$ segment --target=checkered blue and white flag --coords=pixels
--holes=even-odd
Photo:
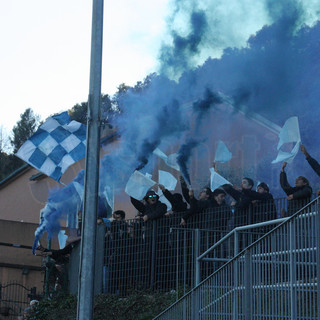
[[[45,122],[21,147],[16,154],[20,158],[35,168],[49,176],[58,182],[62,175],[67,169],[71,165],[84,157],[86,148],[86,126],[76,121],[71,121],[67,111],[60,114],[49,118]]]

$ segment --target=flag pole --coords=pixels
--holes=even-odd
[[[99,184],[99,164],[100,142],[101,86],[102,52],[103,24],[103,0],[93,0],[92,22],[91,45],[90,79],[88,105],[87,138],[85,169],[84,192],[83,219],[81,237],[80,260],[78,288],[77,320],[93,320],[94,285],[95,255],[96,250],[96,232]]]

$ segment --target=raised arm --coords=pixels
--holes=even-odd
[[[139,212],[144,213],[145,213],[146,208],[144,204],[140,201],[134,198],[130,197],[131,202],[133,205]]]
[[[184,198],[187,202],[188,203],[190,204],[189,190],[185,181],[183,177],[184,176],[180,176],[180,180],[182,193]]]
[[[287,164],[285,161],[282,165],[280,175],[280,183],[281,187],[283,190],[287,195],[291,195],[294,191],[293,189],[288,182],[286,172],[284,170]]]
[[[320,176],[320,164],[313,158],[310,155],[307,151],[305,147],[302,145],[301,144],[300,149],[305,156],[306,156],[306,160],[307,160],[309,164],[316,173]]]

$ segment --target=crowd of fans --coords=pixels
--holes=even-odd
[[[256,222],[259,220],[267,220],[277,218],[277,213],[272,194],[270,192],[268,184],[264,182],[259,183],[255,191],[253,190],[254,182],[251,178],[243,177],[240,188],[234,185],[226,184],[212,191],[209,187],[202,188],[197,200],[193,190],[189,190],[183,176],[180,177],[182,195],[178,193],[173,194],[162,185],[158,185],[163,194],[170,203],[172,207],[171,214],[184,212],[180,225],[185,226],[189,218],[208,209],[213,209],[213,212],[228,206],[235,212],[234,217],[242,217],[246,210],[251,206],[253,207],[252,220],[243,222]],[[312,194],[312,189],[307,178],[302,176],[296,178],[294,188],[289,184],[285,170],[288,163],[284,162],[281,168],[280,177],[280,181],[281,187],[287,196],[288,204],[287,208],[282,211],[278,216],[289,216],[296,212],[310,202]],[[159,218],[168,214],[166,205],[159,201],[159,197],[153,190],[149,190],[144,199],[140,201],[131,197],[131,202],[138,212],[137,219],[141,219],[145,222]],[[303,145],[301,145],[301,150],[312,168],[320,177],[320,166],[318,162],[310,156]],[[225,199],[228,194],[233,200],[230,205],[227,205]],[[260,214],[264,215],[264,219],[257,218]],[[217,171],[215,163],[213,168]],[[235,225],[241,224],[236,221]]]
[[[312,189],[307,178],[299,175],[295,181],[295,186],[291,186],[288,181],[285,170],[287,164],[285,161],[281,167],[280,178],[280,184],[287,197],[287,206],[279,213],[274,199],[266,182],[260,182],[253,191],[254,182],[251,178],[243,177],[240,187],[225,184],[214,190],[204,187],[196,198],[193,190],[189,189],[183,177],[180,177],[181,188],[182,194],[173,193],[160,184],[159,188],[171,205],[171,210],[167,211],[167,206],[159,200],[159,195],[153,190],[149,190],[142,200],[131,198],[131,203],[137,211],[135,219],[129,222],[124,211],[120,210],[113,212],[111,220],[99,215],[99,223],[105,223],[106,230],[104,292],[125,295],[127,290],[131,286],[149,287],[174,288],[177,282],[187,282],[191,279],[192,267],[190,263],[188,248],[192,248],[192,240],[189,233],[183,240],[177,238],[173,241],[173,229],[182,230],[197,228],[205,231],[210,229],[210,233],[203,233],[201,237],[201,252],[212,245],[217,240],[237,226],[250,224],[292,215],[310,202],[312,195]],[[301,150],[314,171],[320,176],[320,164],[308,154],[305,147],[301,144]],[[220,252],[222,256],[227,257],[227,252]],[[179,269],[183,264],[185,269],[183,272]],[[226,197],[230,198],[231,202],[226,202]],[[184,259],[184,264],[178,262]],[[57,253],[52,252],[52,257]]]

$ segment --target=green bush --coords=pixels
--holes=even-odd
[[[159,293],[143,291],[133,291],[126,297],[120,297],[115,295],[105,294],[99,295],[95,297],[94,306],[94,319],[97,320],[147,320],[151,319],[173,303],[176,298],[176,292],[164,293]],[[27,318],[29,320],[57,320],[55,319],[71,320],[76,319],[77,300],[76,297],[69,294],[62,294],[52,299],[43,299],[35,308],[31,310]]]

